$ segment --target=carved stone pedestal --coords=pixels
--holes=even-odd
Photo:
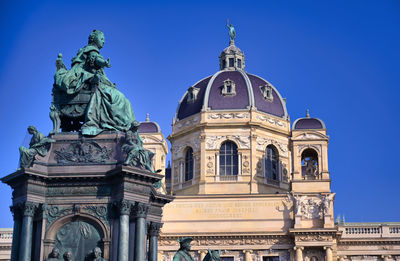
[[[156,234],[146,235],[146,224],[161,224],[162,207],[173,199],[172,197],[159,194],[152,185],[161,180],[164,176],[141,169],[122,165],[125,157],[121,149],[126,134],[119,132],[106,132],[93,138],[82,137],[79,133],[61,133],[51,136],[55,140],[45,158],[37,156],[32,167],[20,170],[1,179],[13,188],[13,210],[15,226],[14,237],[19,240],[13,243],[12,260],[26,261],[47,259],[53,248],[58,248],[60,257],[68,251],[72,253],[72,260],[90,260],[94,256],[93,249],[99,247],[105,260],[129,260],[129,256],[137,256],[141,260],[145,260],[146,251],[151,251],[151,260],[157,260]],[[150,236],[151,249],[145,249]]]

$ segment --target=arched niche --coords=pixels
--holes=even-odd
[[[301,170],[302,176],[307,178],[310,179],[314,179],[318,177],[319,173],[319,159],[318,152],[312,148],[307,148],[302,151],[301,156]]]
[[[110,236],[109,231],[103,222],[90,215],[79,213],[79,215],[68,215],[60,218],[50,225],[46,233],[44,243],[44,258],[46,259],[54,247],[57,247],[60,251],[60,257],[67,251],[70,251],[73,256],[73,260],[85,260],[90,254],[94,247],[100,247],[103,253],[104,259],[109,259]]]

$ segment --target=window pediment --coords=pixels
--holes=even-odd
[[[224,96],[235,96],[236,94],[235,85],[234,81],[233,81],[228,78],[228,79],[224,81],[224,84],[222,88],[221,93]]]
[[[272,90],[272,86],[268,84],[262,86],[260,86],[260,90],[262,95],[265,100],[272,102],[273,100]]]
[[[187,102],[189,103],[193,103],[196,99],[197,101],[198,92],[199,94],[200,89],[192,86],[188,89]]]

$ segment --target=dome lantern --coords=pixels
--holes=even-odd
[[[229,35],[230,39],[229,46],[225,48],[222,52],[219,57],[220,66],[220,70],[236,70],[238,69],[243,70],[245,67],[245,57],[242,51],[237,47],[236,47],[234,39],[235,39],[236,35],[235,29],[234,28],[232,24],[229,24],[229,20],[227,26],[229,30]]]

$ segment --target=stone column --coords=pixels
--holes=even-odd
[[[20,237],[21,223],[21,211],[20,206],[11,206],[10,209],[13,214],[14,224],[13,231],[12,246],[11,257],[11,261],[17,261],[18,259],[18,253]]]
[[[251,250],[243,250],[243,252],[245,255],[245,261],[252,261],[252,257],[251,255],[253,251]]]
[[[160,230],[160,229],[162,226],[162,224],[161,223],[151,222],[149,226],[148,232],[149,238],[149,261],[157,261],[158,257],[157,255],[158,249],[158,238]]]
[[[339,261],[345,261],[345,256],[341,256],[340,258],[339,256]]]
[[[296,259],[294,260],[299,261],[303,261],[303,253],[302,253],[304,249],[304,247],[302,247],[296,246],[297,247],[294,247],[295,252],[296,250]]]
[[[18,261],[31,261],[32,243],[33,218],[37,205],[31,202],[26,202],[23,206],[23,214],[22,225],[20,241],[19,256],[19,257]]]
[[[324,249],[326,252],[326,261],[333,261],[333,258],[332,247],[328,246],[326,247],[324,247]]]
[[[121,200],[119,203],[119,211],[120,215],[119,222],[118,255],[118,261],[128,261],[129,257],[129,220],[131,208],[132,204],[129,201],[125,200]]]
[[[147,204],[137,202],[134,207],[134,213],[136,221],[135,238],[135,260],[139,261],[140,260],[145,260],[146,254],[145,256],[146,242],[146,218],[149,207]]]

